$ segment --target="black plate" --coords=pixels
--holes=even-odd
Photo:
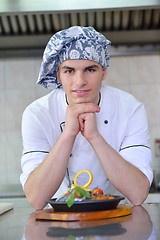
[[[108,210],[115,209],[121,200],[126,199],[122,196],[117,196],[113,195],[114,197],[114,199],[98,200],[76,202],[69,208],[66,203],[67,202],[59,202],[54,199],[47,200],[46,202],[50,204],[53,207],[54,211],[59,212],[84,212],[95,211]]]

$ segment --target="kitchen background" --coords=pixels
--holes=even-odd
[[[110,50],[111,60],[107,78],[104,83],[116,87],[117,87],[132,94],[142,102],[143,102],[146,108],[148,116],[151,140],[151,146],[153,157],[152,167],[156,177],[160,174],[160,50],[159,45],[160,41],[159,37],[160,15],[157,9],[157,5],[144,8],[135,6],[125,11],[119,4],[114,12],[110,5],[110,10],[103,9],[99,7],[100,11],[94,9],[80,12],[79,19],[76,22],[76,16],[79,12],[72,10],[72,16],[75,22],[73,25],[85,25],[84,16],[87,20],[87,13],[92,18],[92,22],[87,21],[88,25],[92,25],[102,32],[107,33],[107,37],[111,40],[113,44]],[[23,13],[24,9],[22,8],[22,12],[11,12],[4,7],[0,17],[0,113],[0,151],[1,155],[0,160],[0,185],[19,185],[19,178],[21,171],[20,162],[22,150],[21,125],[22,114],[27,105],[36,99],[48,93],[48,90],[36,85],[39,70],[42,59],[42,52],[46,43],[51,35],[48,32],[43,34],[37,32],[31,23],[35,24],[36,20],[40,14],[46,18],[46,13],[39,13],[29,14]],[[130,28],[122,29],[125,26],[124,21],[119,28],[111,22],[112,27],[106,32],[107,26],[99,27],[102,21],[97,22],[100,15],[106,16],[110,15],[112,20],[115,19],[114,23],[121,21],[124,13],[126,19],[133,24]],[[68,12],[59,12],[58,7],[54,15],[51,11],[48,14],[54,18],[55,27],[52,21],[52,27],[56,31],[69,26],[66,20]],[[28,21],[28,25],[21,28],[21,33],[19,33],[21,21],[24,16]],[[140,15],[144,26],[147,24],[145,28],[140,26],[138,19],[140,20]],[[148,15],[150,10],[150,23],[148,17],[144,18],[145,10]],[[19,28],[14,25],[19,22]],[[133,26],[137,27],[133,32]],[[97,20],[96,24],[93,15]],[[24,31],[28,31],[26,35]],[[156,26],[153,24],[157,22]],[[149,34],[146,35],[147,30]],[[154,14],[156,15],[154,20]],[[133,21],[137,21],[137,24]]]
[[[21,128],[21,120],[22,114],[26,106],[36,99],[48,93],[49,91],[40,86],[36,86],[36,82],[41,62],[41,58],[5,58],[0,59],[0,113],[1,111],[0,120],[0,150],[1,154],[0,161],[0,184],[19,184],[19,176],[21,172],[20,165],[20,161],[22,149]],[[142,54],[144,55],[124,56],[111,56],[110,67],[108,71],[108,76],[104,83],[129,92],[143,102],[146,108],[148,116],[151,136],[151,147],[153,154],[153,160],[152,165],[153,169],[160,172],[160,156],[156,158],[155,151],[155,139],[160,139],[160,106],[159,102],[160,96],[160,54]]]

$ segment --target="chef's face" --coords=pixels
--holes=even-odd
[[[99,93],[101,86],[102,82],[105,78],[107,74],[107,70],[103,68],[100,64],[94,61],[88,60],[81,60],[77,59],[79,60],[67,60],[61,63],[59,67],[59,69],[57,73],[57,77],[58,81],[62,84],[64,90],[67,96],[67,99],[69,103],[85,103],[87,102],[98,103],[99,97]]]

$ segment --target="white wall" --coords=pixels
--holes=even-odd
[[[21,171],[20,166],[20,161],[22,149],[21,130],[21,120],[22,114],[26,106],[39,97],[49,92],[49,91],[40,86],[35,85],[37,78],[41,61],[41,58],[8,58],[2,59],[1,57],[0,62],[0,141],[0,184],[19,184],[19,176]],[[155,55],[115,56],[111,57],[110,66],[108,74],[108,77],[105,82],[110,85],[132,93],[136,97],[145,104],[149,119],[151,138],[151,146],[153,154],[153,161],[152,166],[155,170],[160,172],[160,158],[155,158],[154,149],[154,138],[160,138],[160,54],[153,54]]]

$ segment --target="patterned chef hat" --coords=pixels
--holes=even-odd
[[[62,30],[53,35],[49,41],[45,49],[38,79],[37,83],[49,89],[61,88],[61,83],[58,82],[57,77],[57,73],[58,67],[63,61],[73,59],[81,59],[92,60],[97,62],[107,69],[109,65],[109,59],[110,59],[108,51],[108,47],[110,46],[111,42],[107,40],[105,36],[98,32],[92,27],[73,26],[67,29]]]

